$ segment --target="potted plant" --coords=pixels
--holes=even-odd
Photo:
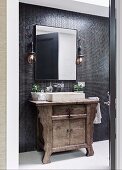
[[[41,89],[40,85],[36,84],[35,83],[32,87],[32,93],[31,91],[32,99],[35,101],[46,101],[46,94],[45,94],[43,89]]]
[[[74,91],[77,92],[84,92],[85,88],[85,82],[78,82],[78,83],[74,85]]]
[[[32,93],[31,91],[32,98],[35,102],[36,101],[40,98],[39,97],[41,89],[40,85],[36,84],[33,84],[32,87]]]

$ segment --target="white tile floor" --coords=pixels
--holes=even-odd
[[[68,152],[58,153],[52,154],[51,159],[51,163],[47,164],[42,164],[41,160],[43,155],[43,152],[35,152],[37,151],[32,152],[20,153],[20,170],[25,169],[23,170],[29,169],[33,170],[40,169],[57,169],[55,170],[62,169],[71,169],[90,170],[108,170],[109,168],[109,141],[100,141],[102,142],[97,142],[93,143],[94,152],[95,152],[94,156],[90,157],[86,157],[85,155],[86,151],[85,149],[80,149],[82,150]]]

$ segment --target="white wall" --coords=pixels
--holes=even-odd
[[[116,0],[117,16],[117,119],[116,117],[117,121],[116,123],[117,127],[117,145],[116,154],[117,168],[115,169],[119,170],[122,169],[122,0]]]
[[[109,8],[104,6],[95,5],[95,3],[93,4],[85,3],[84,4],[85,0],[83,2],[79,2],[74,0],[21,0],[19,1],[24,3],[37,5],[50,7],[60,9],[71,11],[75,11],[76,12],[88,14],[101,16],[108,17],[109,15]],[[97,0],[95,1],[99,1],[101,0]],[[92,0],[88,0],[90,1]],[[109,0],[105,0],[107,1]],[[96,4],[98,4],[97,2]]]
[[[7,169],[17,169],[18,167],[18,157],[19,149],[18,151],[19,139],[19,16],[18,0],[11,0],[13,1],[7,0]]]
[[[96,0],[74,0],[76,1],[85,2],[86,3],[93,4],[101,6],[109,7],[109,0],[98,0],[100,1]]]

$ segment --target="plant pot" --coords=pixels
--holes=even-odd
[[[38,101],[39,97],[39,93],[41,92],[31,92],[32,100],[34,101]]]
[[[46,97],[45,93],[41,92],[31,92],[32,99],[35,101],[46,101]]]

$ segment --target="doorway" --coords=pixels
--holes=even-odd
[[[33,107],[28,103],[29,97],[30,92],[32,83],[34,83],[33,76],[33,67],[27,63],[23,57],[24,54],[28,52],[27,46],[32,40],[32,33],[33,25],[38,24],[42,21],[44,16],[45,16],[47,20],[43,21],[43,24],[48,26],[52,24],[52,19],[55,25],[55,19],[56,21],[57,27],[67,27],[71,29],[77,29],[79,37],[81,40],[81,45],[86,57],[86,61],[81,66],[77,66],[77,77],[78,81],[82,81],[86,82],[86,93],[87,97],[94,97],[96,96],[100,98],[101,109],[103,116],[102,120],[102,124],[98,125],[95,125],[94,132],[95,130],[94,137],[94,141],[99,141],[104,140],[109,138],[109,107],[103,103],[109,100],[107,92],[109,91],[109,19],[105,18],[98,18],[94,16],[88,16],[81,14],[71,12],[67,11],[65,12],[60,10],[60,13],[56,10],[43,7],[25,4],[20,4],[20,36],[21,34],[20,41],[20,152],[31,151],[35,149],[36,135],[36,130],[35,126],[36,122],[36,114]],[[68,92],[72,86],[74,82],[65,82],[69,88],[67,86]],[[49,82],[40,82],[41,86],[45,89],[47,85],[48,87]],[[46,11],[48,11],[48,15],[51,16],[50,21],[46,15]],[[32,10],[36,16],[36,20],[33,16],[33,13],[31,14]],[[41,18],[40,15],[35,11],[41,11]],[[21,49],[21,43],[22,45],[24,41],[24,45]],[[24,22],[25,25],[23,25],[23,20],[29,22]],[[26,34],[26,37],[23,37],[23,33]],[[28,12],[25,17],[25,11]],[[55,15],[59,15],[58,19]],[[30,15],[32,20],[29,20]],[[62,20],[61,15],[64,16]],[[89,19],[91,23],[87,22]],[[71,14],[74,16],[71,18]],[[32,141],[29,144],[28,141]],[[60,24],[61,21],[65,21],[63,22]],[[76,22],[78,23],[76,27]],[[84,26],[81,24],[84,23]],[[51,82],[52,84],[55,82]]]

